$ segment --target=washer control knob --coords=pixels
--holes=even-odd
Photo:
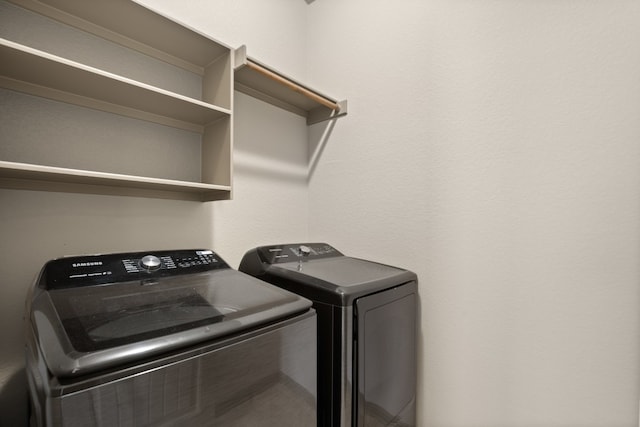
[[[311,250],[308,246],[302,245],[298,248],[299,255],[306,257],[310,255],[311,251]]]
[[[157,257],[153,255],[145,255],[140,261],[140,266],[146,270],[150,272],[153,271],[160,269],[161,265],[161,260]]]

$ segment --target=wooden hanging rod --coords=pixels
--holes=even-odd
[[[340,108],[340,105],[325,98],[304,87],[297,84],[260,65],[248,59],[246,62],[246,66],[255,71],[277,82],[282,84],[296,92],[297,92],[334,111],[339,112]]]

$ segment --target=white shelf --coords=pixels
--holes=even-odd
[[[235,51],[234,79],[235,83],[235,89],[239,91],[306,118],[308,125],[343,116],[347,114],[347,100],[339,101],[307,86],[246,55],[246,46],[242,46]]]
[[[0,161],[0,185],[5,188],[91,193],[119,195],[155,197],[177,199],[206,201],[217,200],[227,198],[231,190],[229,186],[190,182],[129,175],[37,165],[24,163]]]
[[[205,68],[222,56],[228,54],[229,48],[191,28],[137,3],[129,0],[88,1],[84,0],[8,0],[22,7],[114,42],[200,74],[204,73]]]
[[[50,32],[34,32],[39,36],[22,42],[19,30],[0,39],[0,87],[27,94],[136,119],[128,122],[128,134],[134,147],[147,146],[149,139],[135,139],[150,125],[139,120],[189,131],[174,139],[173,153],[180,149],[182,142],[192,144],[193,133],[200,134],[200,153],[187,165],[176,162],[162,150],[145,149],[145,162],[166,165],[167,177],[182,176],[199,177],[196,182],[146,177],[144,168],[122,168],[119,159],[101,159],[100,164],[83,169],[88,164],[65,161],[65,149],[87,150],[104,147],[105,141],[88,131],[81,138],[64,140],[64,149],[56,150],[50,146],[50,141],[29,133],[29,127],[14,132],[14,141],[21,140],[29,146],[18,147],[21,154],[16,156],[9,143],[0,161],[0,186],[7,188],[123,195],[208,201],[231,199],[233,139],[232,135],[233,67],[232,49],[130,0],[89,1],[83,0],[9,0],[25,10],[12,15],[30,25],[52,25],[65,30],[70,27],[77,33],[74,37],[86,38],[97,49],[89,51],[92,57],[100,58],[116,46],[126,52],[123,62],[117,62],[122,56],[116,56],[110,71],[91,65],[93,58],[67,51],[76,45],[68,38],[48,40]],[[166,89],[189,75],[192,80],[194,75],[202,93],[189,89],[189,96]],[[168,64],[180,67],[180,74],[171,74],[173,81],[151,84],[153,73]],[[41,154],[46,146],[46,152],[58,156],[52,166],[42,165]],[[114,125],[113,115],[103,114],[100,118],[102,126]],[[149,67],[146,73],[128,74],[139,65],[139,61]],[[140,176],[104,172],[109,171],[140,171]],[[46,51],[53,43],[58,54]],[[47,124],[49,131],[56,127],[56,121]],[[82,121],[78,119],[77,127],[82,129]],[[161,133],[165,129],[152,124]],[[96,36],[103,40],[95,45]]]
[[[62,101],[104,110],[195,131],[202,131],[202,127],[216,120],[231,114],[230,110],[217,107],[213,105],[177,94],[65,59],[0,38],[0,75],[4,76],[0,82],[0,86]]]

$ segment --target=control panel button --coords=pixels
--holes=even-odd
[[[300,245],[298,249],[299,254],[304,257],[306,257],[310,255],[311,253],[311,248],[305,245]]]
[[[155,271],[161,268],[161,260],[157,257],[153,255],[147,255],[140,259],[140,266],[146,270],[149,271]]]

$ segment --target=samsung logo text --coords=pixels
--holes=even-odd
[[[72,267],[76,268],[79,267],[100,266],[104,264],[103,263],[102,261],[95,261],[93,262],[84,262],[74,263],[73,262]]]

